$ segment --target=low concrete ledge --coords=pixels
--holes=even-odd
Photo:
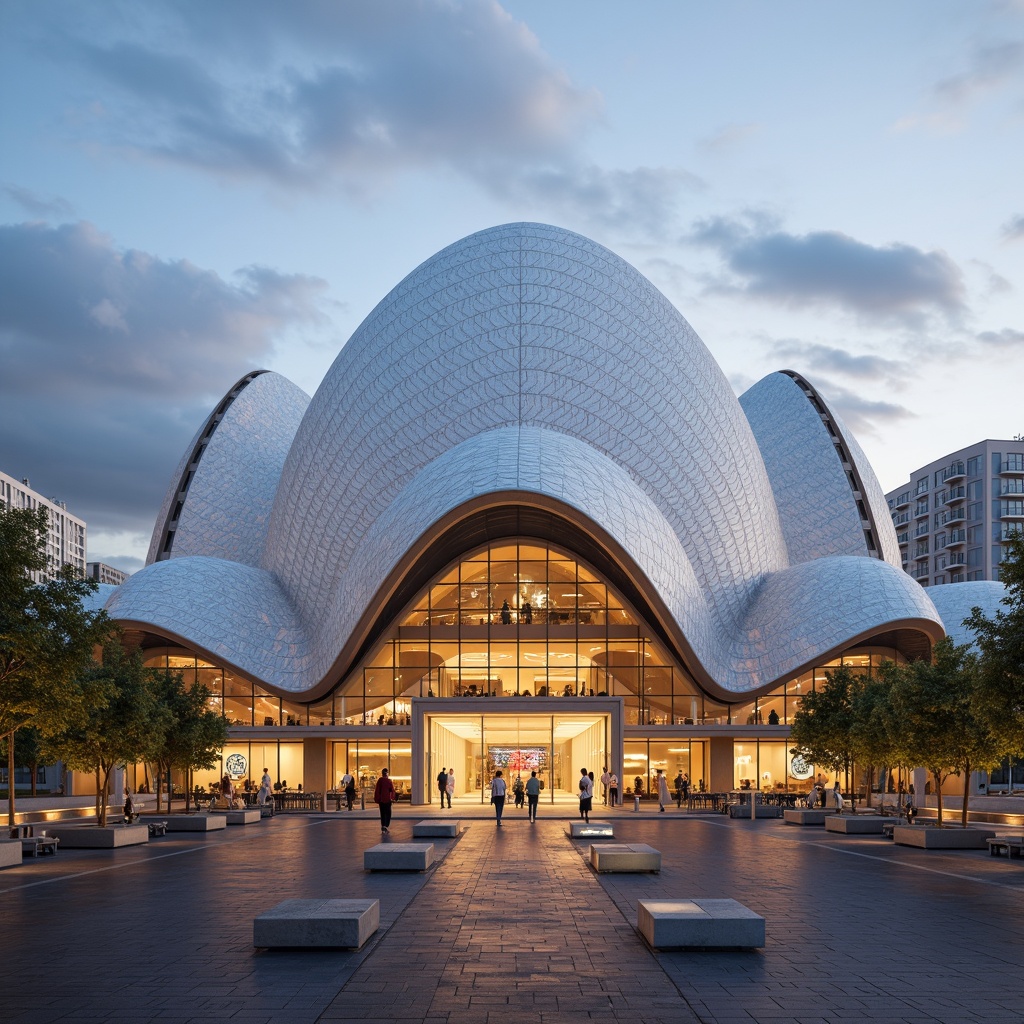
[[[603,821],[571,821],[569,825],[569,835],[571,839],[614,839],[614,828],[612,823]]]
[[[180,815],[174,814],[165,818],[149,817],[142,819],[147,825],[151,822],[167,822],[167,832],[202,832],[225,829],[227,822],[225,814],[206,814]]]
[[[595,871],[624,873],[661,872],[661,853],[647,844],[609,844],[590,847],[590,863]]]
[[[434,863],[434,844],[394,843],[380,843],[364,851],[364,869],[370,871],[425,871]]]
[[[995,830],[987,829],[951,827],[940,828],[933,826],[896,825],[893,830],[893,839],[896,844],[928,849],[987,849],[987,840],[996,836]]]
[[[61,827],[47,828],[47,835],[58,838],[62,848],[95,849],[109,849],[149,843],[149,829],[144,823],[124,826],[107,826],[102,828],[95,826]]]
[[[785,823],[800,826],[813,826],[824,825],[826,817],[835,813],[816,809],[785,809],[783,816]]]
[[[847,834],[870,834],[879,835],[883,834],[883,826],[893,819],[878,815],[843,815],[831,814],[825,820],[825,831]]]
[[[432,820],[421,820],[413,825],[412,834],[414,838],[436,837],[445,838],[453,838],[458,836],[462,830],[461,822],[457,820],[436,821]]]
[[[21,839],[2,839],[0,842],[0,869],[12,866],[17,866],[22,864],[23,858]]]
[[[747,949],[764,947],[766,941],[765,920],[733,899],[691,899],[672,901],[638,901],[638,929],[650,946],[656,949]]]
[[[223,812],[227,825],[236,826],[257,823],[261,820],[261,813],[259,809],[253,809],[251,810],[231,810]]]
[[[780,806],[761,804],[755,804],[755,818],[761,819],[780,818],[783,810]],[[732,804],[729,808],[729,816],[734,819],[751,818],[749,802],[745,804]]]
[[[343,948],[358,949],[378,930],[380,917],[380,905],[378,900],[358,899],[288,899],[254,919],[253,944],[259,948]]]

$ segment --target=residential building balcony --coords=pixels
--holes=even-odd
[[[944,470],[942,479],[944,483],[953,480],[961,478],[965,476],[965,466],[963,461],[956,461]]]
[[[962,546],[966,541],[966,530],[964,529],[950,531],[946,541],[946,547],[950,548]]]
[[[944,491],[941,499],[943,504],[950,505],[965,500],[966,496],[966,488],[963,484],[949,488],[948,491]]]

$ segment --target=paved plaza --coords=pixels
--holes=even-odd
[[[363,872],[362,851],[382,839],[372,813],[279,816],[252,826],[205,834],[172,834],[140,847],[108,851],[64,851],[0,872],[0,1019],[10,1022],[206,1022],[425,1021],[449,1024],[567,1021],[682,1022],[1024,1022],[1024,864],[974,852],[945,853],[895,847],[882,838],[842,836],[780,823],[688,814],[612,811],[617,841],[649,843],[664,853],[661,875],[595,875],[584,860],[587,844],[568,840],[565,816],[530,823],[512,809],[500,831],[481,809],[457,812],[468,828],[459,840],[433,840],[441,862],[426,874]],[[635,931],[638,899],[731,896],[767,918],[767,946],[754,952],[652,952]],[[379,898],[381,929],[361,951],[257,951],[252,948],[252,918],[285,898]],[[391,840],[410,841],[413,822],[439,812],[406,810],[392,823]]]

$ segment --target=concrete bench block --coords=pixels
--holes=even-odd
[[[805,826],[823,826],[827,815],[835,813],[820,809],[786,809],[783,816],[786,824]]]
[[[893,839],[896,844],[928,849],[987,849],[987,840],[996,837],[996,830],[976,828],[947,827],[896,825],[893,830]]]
[[[778,818],[782,816],[782,808],[775,805],[755,804],[755,819],[761,819]],[[748,802],[747,804],[732,804],[729,808],[729,816],[734,819],[751,818],[750,806]]]
[[[603,821],[571,821],[569,825],[569,836],[573,839],[614,839],[614,829],[612,823]]]
[[[52,827],[47,829],[48,835],[58,838],[62,848],[99,849],[109,849],[149,843],[149,829],[144,823],[135,825],[98,827],[94,826]]]
[[[453,820],[436,821],[432,820],[423,820],[414,824],[412,834],[414,838],[422,838],[433,837],[450,838],[457,837],[462,831],[461,821]]]
[[[288,899],[254,919],[253,944],[259,948],[359,948],[378,930],[380,917],[380,900],[358,899]]]
[[[21,865],[23,858],[21,839],[2,839],[0,842],[0,868]]]
[[[661,853],[647,844],[610,844],[590,847],[590,863],[596,872],[661,872]]]
[[[829,815],[824,822],[826,831],[845,834],[872,834],[879,835],[883,834],[883,826],[892,820],[883,816],[869,815]]]
[[[364,851],[364,869],[370,871],[425,871],[432,865],[434,858],[434,844],[394,843],[380,843]]]
[[[765,919],[733,899],[702,899],[668,901],[640,901],[638,905],[638,929],[651,947],[658,949],[693,948],[714,949],[759,948],[765,945]]]
[[[227,825],[246,825],[259,822],[261,819],[261,814],[259,809],[253,809],[251,810],[231,810],[223,812]]]
[[[225,829],[227,824],[227,817],[223,814],[170,815],[166,818],[145,818],[147,825],[151,821],[167,821],[167,832],[202,832]]]

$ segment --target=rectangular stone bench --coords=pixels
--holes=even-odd
[[[144,819],[148,825],[150,821],[167,821],[167,832],[204,832],[224,829],[228,823],[224,814],[211,814],[201,813],[185,815],[175,814],[169,816],[165,819]]]
[[[603,821],[570,821],[569,826],[569,835],[571,839],[614,839],[614,829],[612,823]]]
[[[360,899],[288,899],[254,919],[253,943],[256,948],[359,948],[378,930],[380,915],[380,900]]]
[[[412,834],[414,838],[438,837],[443,838],[453,838],[458,836],[462,830],[461,822],[456,820],[437,821],[433,820],[421,820],[413,825]]]
[[[609,844],[590,847],[590,864],[596,872],[634,873],[645,872],[661,872],[661,853],[647,844]]]
[[[12,866],[17,866],[22,864],[23,855],[21,843],[21,839],[0,839],[0,868],[4,868]]]
[[[987,840],[987,845],[992,856],[1000,856],[1005,850],[1008,859],[1021,858],[1024,847],[1024,837],[1017,837],[1006,836],[998,838],[991,838]]]
[[[62,846],[67,849],[109,849],[148,843],[149,837],[148,826],[141,824],[124,826],[108,826],[103,828],[88,825],[51,828],[47,830],[50,836],[57,838]]]
[[[828,812],[823,809],[785,809],[783,817],[786,824],[802,826],[816,826],[825,824],[826,815],[835,812]]]
[[[700,899],[667,901],[638,901],[638,930],[653,949],[746,949],[764,947],[766,938],[764,919],[733,899]]]
[[[826,831],[845,834],[867,834],[882,835],[886,824],[891,824],[891,819],[880,815],[837,815],[833,814],[827,816],[825,822]]]
[[[434,863],[434,844],[396,843],[380,843],[364,851],[364,869],[368,871],[425,871]]]
[[[226,819],[226,824],[231,826],[246,825],[256,823],[261,820],[261,813],[259,809],[236,810],[223,811],[222,813]]]
[[[974,828],[922,826],[896,825],[893,831],[893,839],[896,844],[927,849],[986,849],[988,839],[997,837],[993,829]]]
[[[755,819],[763,819],[778,818],[782,816],[782,808],[775,805],[755,804]],[[729,816],[733,819],[749,819],[751,815],[749,802],[745,804],[733,804],[729,805]]]

